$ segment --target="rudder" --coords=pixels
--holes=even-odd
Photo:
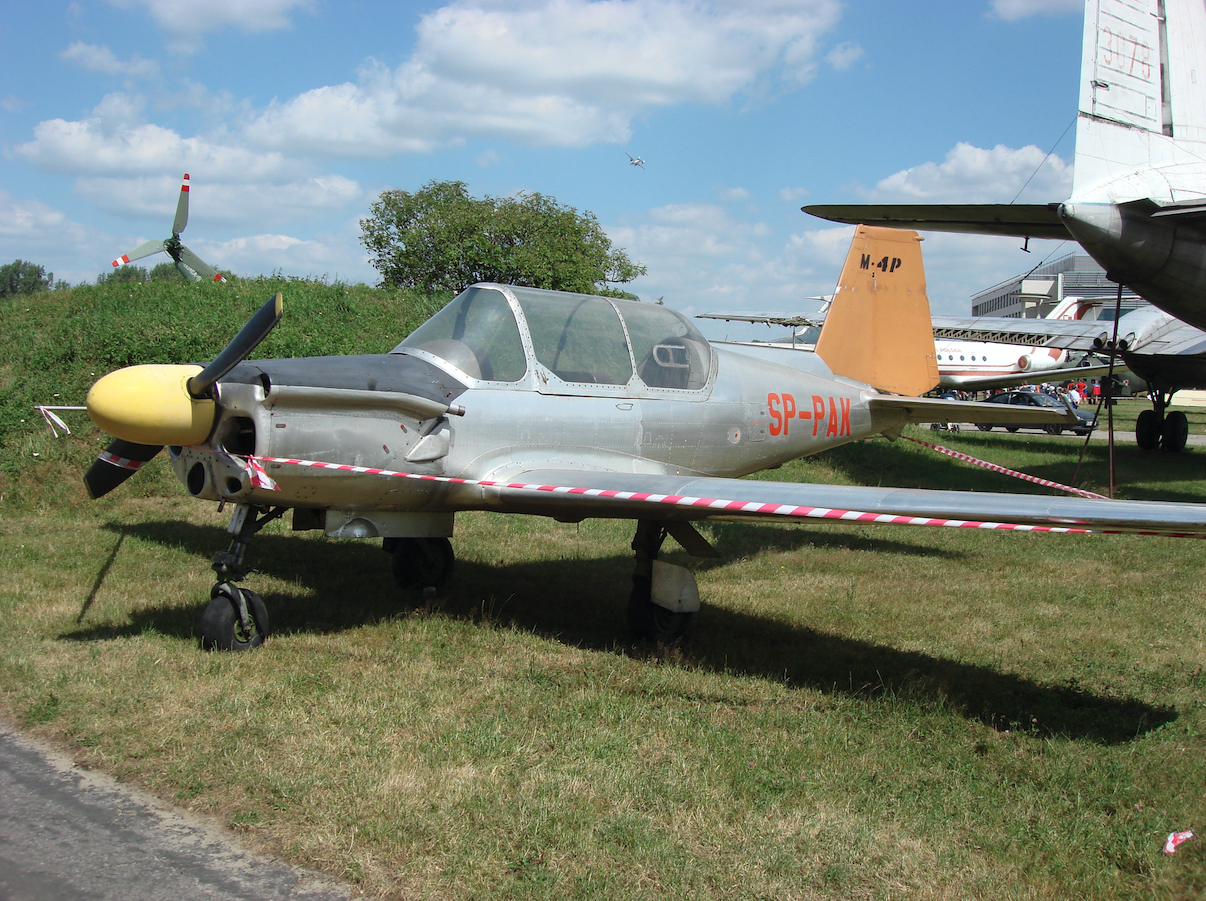
[[[927,295],[919,235],[915,231],[858,225],[816,347],[816,352],[835,374],[870,384],[880,391],[917,397],[934,388],[939,382],[932,322]]]

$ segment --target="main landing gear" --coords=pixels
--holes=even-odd
[[[1186,446],[1188,434],[1188,421],[1185,413],[1179,411],[1165,412],[1175,390],[1167,392],[1153,388],[1150,395],[1153,405],[1152,409],[1142,411],[1137,418],[1135,430],[1136,442],[1142,450],[1153,450],[1160,448],[1169,452],[1181,452]]]
[[[433,538],[388,538],[383,540],[382,550],[392,554],[392,573],[395,583],[402,589],[442,588],[450,579],[456,562],[452,544],[447,537]]]
[[[233,583],[244,581],[248,571],[244,563],[244,556],[251,537],[269,522],[282,516],[287,507],[266,508],[238,505],[226,530],[234,536],[227,550],[214,552],[212,566],[219,580],[211,589],[211,600],[202,615],[200,625],[203,649],[239,651],[257,647],[263,644],[270,630],[266,608],[259,594]]]
[[[673,642],[686,634],[700,605],[699,593],[693,574],[687,569],[655,559],[667,535],[671,535],[694,557],[719,557],[718,552],[687,522],[663,523],[641,519],[631,546],[635,552],[635,563],[628,609],[628,625],[632,637],[638,641]]]

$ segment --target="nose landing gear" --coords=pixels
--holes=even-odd
[[[243,562],[250,538],[269,522],[282,516],[287,507],[261,508],[238,504],[226,530],[234,536],[227,550],[214,552],[212,566],[219,580],[211,590],[211,599],[201,617],[200,626],[203,649],[240,651],[262,646],[270,631],[268,616],[264,603],[257,593],[233,584],[245,580],[248,570]]]

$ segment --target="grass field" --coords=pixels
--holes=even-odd
[[[1134,536],[1068,536],[889,527],[711,525],[705,529],[724,559],[698,562],[673,549],[667,558],[695,569],[705,601],[691,638],[676,647],[631,646],[622,636],[633,534],[625,522],[564,523],[479,513],[457,517],[455,582],[431,603],[396,592],[378,542],[329,540],[271,525],[252,543],[253,586],[264,595],[276,632],[264,648],[241,656],[201,652],[195,627],[212,582],[209,554],[226,543],[225,515],[176,491],[159,460],[114,496],[87,503],[78,476],[101,440],[83,423],[67,441],[20,421],[13,395],[29,389],[10,355],[0,401],[6,420],[0,530],[0,710],[26,730],[67,749],[78,761],[140,784],[180,806],[215,816],[253,845],[354,882],[369,894],[403,898],[1204,898],[1206,845],[1195,840],[1167,858],[1159,850],[1167,832],[1206,827],[1206,620],[1201,592],[1206,555],[1202,542]],[[1031,489],[908,443],[874,439],[763,475],[774,479],[992,490]],[[1064,483],[1073,479],[1081,442],[1033,433],[917,431],[911,435]],[[1142,454],[1131,444],[1117,448],[1121,496],[1203,501],[1201,448],[1178,455]],[[1099,490],[1108,482],[1103,445],[1093,442],[1081,462],[1078,484]],[[1117,407],[1122,430],[1141,404],[1128,400]],[[1206,413],[1191,412],[1191,434],[1204,434]]]

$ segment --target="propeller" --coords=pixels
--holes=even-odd
[[[119,486],[166,445],[189,446],[203,442],[212,431],[217,412],[213,389],[217,381],[250,355],[280,321],[284,298],[279,292],[264,303],[224,349],[205,368],[198,365],[149,364],[129,367],[107,374],[92,386],[85,401],[91,420],[114,439],[84,476],[85,484],[94,500]]]
[[[225,278],[215,269],[203,261],[194,253],[181,243],[180,236],[187,224],[188,219],[189,191],[189,176],[186,172],[183,177],[176,213],[173,221],[171,237],[165,240],[156,240],[145,242],[130,252],[112,261],[114,267],[161,252],[167,252],[174,262],[177,269],[187,278],[195,281],[210,280],[217,282],[226,282]]]

